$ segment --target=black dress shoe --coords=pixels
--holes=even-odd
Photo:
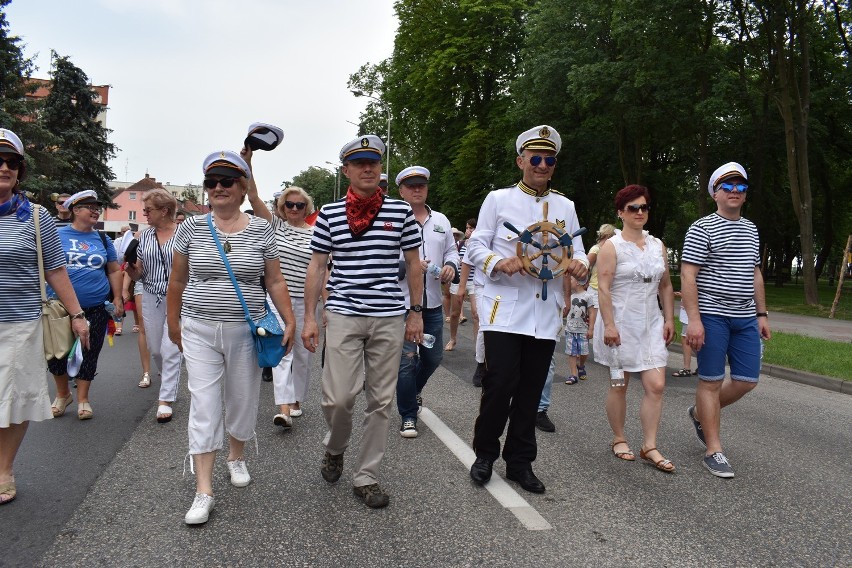
[[[556,429],[555,426],[549,418],[546,410],[537,413],[536,424],[536,428],[544,432],[555,432]]]
[[[273,379],[272,368],[268,367],[264,367],[262,373],[262,380],[265,382],[272,382]]]
[[[477,458],[471,467],[470,474],[472,480],[477,484],[481,486],[488,482],[492,476],[493,462],[483,458]]]
[[[536,476],[530,468],[524,470],[516,471],[507,470],[507,479],[517,482],[524,490],[534,493],[545,493],[545,486]]]

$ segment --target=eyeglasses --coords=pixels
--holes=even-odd
[[[79,207],[87,209],[92,212],[100,213],[102,211],[103,207],[99,205],[95,204],[81,204],[74,207]]]
[[[146,208],[148,207],[142,209],[143,214],[148,215],[153,211],[155,211],[160,209],[162,208]]]
[[[722,190],[727,193],[735,192],[736,193],[745,193],[748,189],[748,184],[744,183],[722,183],[718,188]]]
[[[648,204],[643,204],[637,205],[631,204],[626,206],[626,209],[632,213],[645,212],[649,211],[652,207]]]
[[[529,158],[530,165],[538,167],[541,163],[543,159],[545,164],[548,167],[553,167],[556,162],[556,156],[546,156],[534,155]]]
[[[304,209],[306,209],[305,208],[307,204],[303,202],[293,202],[288,200],[284,203],[286,208],[288,209],[292,209],[294,208],[300,211]]]
[[[8,157],[6,158],[0,157],[0,166],[5,163],[9,169],[14,171],[19,169],[21,165],[23,160],[18,157]]]
[[[214,189],[217,185],[221,185],[225,189],[231,188],[236,182],[236,178],[229,178],[216,179],[212,178],[205,178],[203,183],[206,189]]]

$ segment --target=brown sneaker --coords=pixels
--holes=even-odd
[[[353,487],[354,494],[364,501],[366,506],[372,508],[381,508],[386,507],[389,503],[389,496],[382,490],[378,484],[369,485],[357,487]]]
[[[323,477],[327,482],[332,483],[337,482],[342,475],[343,467],[343,454],[333,455],[328,452],[326,452],[322,461],[321,469],[321,473]]]

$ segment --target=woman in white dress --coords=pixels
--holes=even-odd
[[[666,249],[662,242],[643,230],[648,218],[650,196],[646,187],[630,184],[615,195],[615,206],[624,228],[602,246],[597,261],[600,318],[596,322],[594,334],[594,353],[596,362],[612,367],[620,363],[625,373],[625,387],[610,387],[606,401],[607,416],[614,435],[611,445],[614,456],[632,462],[635,458],[626,441],[624,430],[626,411],[626,392],[631,372],[640,376],[644,391],[640,407],[640,423],[644,434],[640,457],[664,472],[673,472],[676,467],[657,450],[656,437],[662,409],[662,401],[666,375],[665,370],[668,357],[667,346],[674,338],[673,308],[674,302],[673,289],[669,275]]]

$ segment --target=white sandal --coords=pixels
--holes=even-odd
[[[144,372],[141,380],[138,384],[138,387],[142,388],[146,388],[151,386],[150,374],[148,372]]]
[[[173,411],[172,407],[168,405],[160,404],[157,410],[157,419],[156,417],[158,423],[166,423],[171,421]]]

